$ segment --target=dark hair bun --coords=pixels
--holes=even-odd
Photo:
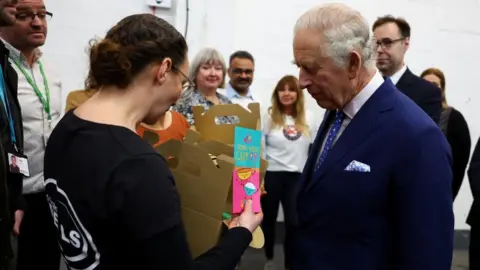
[[[127,87],[133,78],[131,72],[131,64],[129,60],[127,49],[107,39],[105,39],[99,42],[92,42],[90,51],[91,71],[92,80],[98,85],[116,85],[121,88]]]
[[[150,64],[162,61],[166,58],[172,59],[172,65],[177,67],[185,62],[187,51],[187,45],[183,36],[172,26],[166,21],[151,14],[138,14],[129,16],[123,19],[108,31],[106,37],[100,41],[93,41],[90,45],[90,69],[88,77],[86,81],[88,86],[98,88],[105,86],[115,86],[119,88],[125,88],[130,85],[135,77]]]

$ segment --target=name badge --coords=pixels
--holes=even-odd
[[[26,156],[22,154],[13,152],[9,152],[8,154],[8,158],[9,170],[11,173],[15,173],[24,175],[25,177],[29,177],[30,175],[29,171],[28,160]]]

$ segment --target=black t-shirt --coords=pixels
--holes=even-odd
[[[232,269],[251,240],[251,234],[245,228],[232,229],[222,240],[221,244],[200,257],[196,262],[192,261],[181,219],[179,198],[172,175],[169,170],[164,159],[147,143],[132,131],[124,127],[94,123],[80,119],[71,110],[64,117],[51,134],[46,150],[44,171],[47,196],[50,204],[53,220],[58,229],[58,239],[65,259],[71,268],[80,269]]]

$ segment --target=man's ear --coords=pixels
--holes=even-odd
[[[161,84],[162,84],[165,82],[166,78],[166,73],[172,70],[172,62],[170,58],[165,58],[161,63],[157,70],[156,75],[156,77]]]
[[[230,79],[232,76],[232,74],[231,67],[228,67],[227,72],[227,73]]]
[[[406,52],[409,48],[410,42],[410,38],[408,37],[407,36],[404,40],[405,48],[405,50]]]
[[[350,54],[349,61],[347,64],[347,70],[349,74],[349,78],[352,79],[356,78],[361,67],[362,63],[361,55],[357,52],[356,51],[352,51]]]

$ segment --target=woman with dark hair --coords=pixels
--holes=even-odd
[[[461,187],[470,155],[471,144],[471,140],[468,125],[463,115],[459,111],[448,105],[446,100],[445,89],[446,84],[445,77],[442,71],[436,68],[429,68],[422,72],[420,77],[432,83],[441,89],[442,93],[442,113],[440,119],[439,125],[451,147],[452,153],[452,169],[453,177],[452,188],[453,198],[455,199]]]
[[[266,194],[261,197],[262,207],[265,217],[262,227],[265,235],[265,252],[267,259],[264,270],[275,269],[273,263],[275,235],[275,228],[280,202],[281,202],[284,215],[285,233],[284,249],[285,259],[285,268],[290,269],[290,259],[292,247],[290,241],[291,230],[294,218],[292,199],[294,188],[300,177],[307,159],[309,149],[317,130],[312,114],[305,109],[303,92],[300,88],[298,80],[295,76],[287,75],[278,82],[271,96],[272,105],[269,109],[267,114],[262,119],[264,151],[265,159],[269,162],[264,182]]]
[[[253,214],[250,201],[244,212],[230,222],[230,228],[218,245],[192,261],[181,219],[179,199],[173,177],[164,160],[151,146],[136,134],[138,123],[154,124],[176,101],[183,90],[192,86],[185,74],[188,70],[187,45],[181,34],[172,26],[162,19],[149,14],[127,16],[113,27],[102,41],[92,45],[90,52],[90,65],[91,75],[98,89],[94,95],[75,109],[68,112],[56,127],[51,136],[46,150],[45,167],[46,191],[54,223],[58,229],[58,240],[66,263],[73,269],[170,269],[174,270],[203,269],[233,269],[252,239],[252,233],[262,220],[262,214]]]

